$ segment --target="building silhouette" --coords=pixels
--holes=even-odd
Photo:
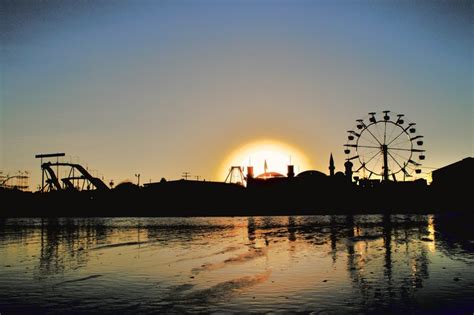
[[[432,185],[437,186],[442,186],[449,187],[463,185],[470,177],[474,175],[474,157],[468,157],[456,162],[448,165],[433,171],[432,174]]]

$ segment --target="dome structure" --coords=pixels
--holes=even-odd
[[[319,171],[315,170],[306,170],[308,171],[304,171],[298,174],[297,177],[302,177],[306,178],[313,177],[313,178],[318,177],[326,177],[327,175]]]
[[[261,174],[256,177],[258,179],[264,179],[277,178],[281,178],[285,177],[285,176],[279,173],[275,172],[266,172]]]

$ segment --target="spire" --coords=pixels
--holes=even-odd
[[[335,171],[334,160],[331,152],[330,157],[329,164],[330,176],[334,176],[334,169]]]

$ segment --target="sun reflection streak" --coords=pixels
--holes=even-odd
[[[436,243],[435,234],[435,229],[434,218],[432,215],[428,217],[427,225],[428,237],[428,238],[432,240],[431,242],[428,242],[427,247],[430,252],[434,253],[436,250],[436,246],[435,241]]]

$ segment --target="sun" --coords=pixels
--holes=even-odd
[[[295,166],[295,173],[310,169],[310,162],[304,153],[297,148],[288,144],[274,140],[264,139],[251,142],[243,145],[229,154],[227,158],[223,162],[218,172],[218,177],[223,180],[227,175],[231,166],[241,166],[245,170],[247,166],[253,166],[255,177],[265,172],[265,163],[267,167],[267,172],[276,172],[286,176],[287,172],[287,167],[290,163]]]

